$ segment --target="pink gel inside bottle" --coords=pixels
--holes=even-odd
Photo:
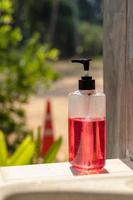
[[[84,118],[69,118],[69,160],[73,167],[77,168],[86,169],[100,169],[104,167],[105,163],[105,158],[106,154],[105,150],[106,134],[106,129],[105,118],[98,118],[94,119]]]

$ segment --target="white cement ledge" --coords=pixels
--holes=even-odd
[[[125,164],[121,160],[117,159],[113,159],[108,161],[107,159],[105,169],[108,173],[99,174],[79,175],[79,176],[74,174],[70,167],[70,164],[66,162],[65,163],[43,164],[23,166],[9,167],[0,167],[0,200],[3,200],[2,195],[12,194],[20,192],[45,191],[74,191],[87,192],[87,193],[91,192],[110,193],[129,194],[133,195],[133,171]]]
[[[71,165],[67,162],[61,163],[45,164],[41,164],[22,166],[4,167],[0,167],[0,181],[4,182],[25,181],[32,179],[38,179],[36,180],[43,179],[48,181],[49,180],[63,180],[68,179],[66,180],[71,180],[78,177],[82,178],[99,177],[99,178],[106,177],[118,176],[133,173],[133,171],[125,164],[120,160],[118,159],[109,159],[111,160],[107,160],[106,163],[105,169],[107,172],[108,173],[93,174],[86,175],[82,176],[79,176],[71,169]]]

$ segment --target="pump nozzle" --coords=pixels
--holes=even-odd
[[[83,64],[84,68],[84,71],[89,71],[90,60],[91,61],[93,60],[90,58],[86,59],[75,59],[71,61],[74,63],[79,63]]]
[[[89,69],[90,61],[93,59],[89,58],[87,59],[75,59],[71,61],[74,63],[79,63],[83,64],[85,73],[85,75],[81,77],[81,80],[79,80],[79,90],[94,90],[95,88],[95,81],[94,79],[93,81],[91,76],[89,76]]]

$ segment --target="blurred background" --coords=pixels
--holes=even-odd
[[[98,91],[103,89],[102,45],[102,0],[37,0],[0,0],[0,127],[1,131],[0,140],[0,153],[4,156],[0,160],[0,165],[13,165],[34,163],[60,161],[66,161],[68,156],[68,133],[67,128],[68,116],[67,112],[68,106],[68,102],[67,95],[72,91],[77,90],[78,84],[78,80],[82,74],[82,66],[70,63],[72,58],[84,58],[93,57],[91,69],[91,73],[96,80],[97,87]],[[51,145],[45,154],[42,155],[40,150],[44,141],[44,135],[48,127],[46,124],[48,118],[50,114],[50,124],[51,133],[55,137],[51,141]],[[19,160],[20,156],[27,149],[23,158]],[[49,98],[50,106],[48,102]]]

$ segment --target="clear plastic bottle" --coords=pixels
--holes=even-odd
[[[79,81],[79,90],[73,92],[69,94],[69,151],[69,161],[73,167],[87,170],[91,169],[100,169],[104,167],[105,163],[106,155],[106,151],[105,147],[106,143],[106,114],[105,108],[106,102],[104,93],[98,92],[95,89],[95,81],[90,77],[88,72],[89,70],[89,61],[92,59],[84,59],[80,60],[73,60],[73,62],[79,62],[84,64],[85,75]]]

